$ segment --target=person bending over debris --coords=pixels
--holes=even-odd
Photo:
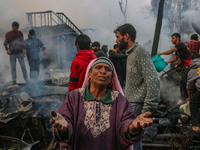
[[[184,101],[187,97],[186,82],[185,78],[186,80],[187,76],[186,78],[187,72],[187,67],[190,63],[192,61],[191,57],[191,53],[189,49],[187,48],[185,44],[181,42],[181,37],[179,33],[174,33],[173,35],[172,33],[171,40],[172,42],[175,46],[170,50],[166,51],[162,53],[158,52],[158,55],[168,55],[174,52],[175,52],[175,56],[173,58],[166,62],[168,64],[173,62],[175,63],[174,67],[176,68],[180,67],[181,69],[181,74],[180,89],[181,97]],[[180,63],[177,63],[178,62]]]
[[[58,141],[68,143],[69,149],[78,150],[124,150],[128,150],[131,144],[135,142],[140,139],[142,133],[144,128],[152,124],[154,119],[147,117],[150,115],[150,111],[140,115],[136,118],[133,111],[130,106],[128,100],[123,96],[123,92],[119,83],[114,66],[113,65],[110,60],[104,57],[100,57],[90,62],[88,66],[85,79],[82,88],[77,89],[72,91],[68,93],[65,100],[57,112],[53,111],[52,114],[52,118],[50,121],[53,127],[53,134]]]
[[[191,57],[191,53],[184,43],[181,42],[181,37],[179,33],[174,33],[173,35],[172,33],[171,40],[172,42],[175,46],[171,49],[167,51],[160,53],[162,52],[158,52],[158,55],[168,55],[174,52],[175,52],[175,56],[173,58],[166,62],[168,64],[172,62],[174,62],[180,58],[181,62],[182,63],[178,65],[184,66],[188,66],[192,60]]]

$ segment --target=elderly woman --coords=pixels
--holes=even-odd
[[[143,129],[147,126],[151,125],[154,120],[150,118],[146,118],[151,114],[149,112],[142,114],[136,118],[131,108],[127,99],[122,95],[124,95],[119,83],[114,67],[109,59],[101,57],[90,62],[87,69],[85,80],[83,84],[83,88],[77,89],[69,92],[65,100],[57,112],[52,111],[52,118],[50,121],[54,128],[53,133],[55,137],[58,141],[66,143],[69,145],[69,149],[76,150],[126,150],[130,148],[130,145],[140,139]]]

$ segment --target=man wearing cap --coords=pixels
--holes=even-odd
[[[6,33],[5,37],[4,46],[8,55],[10,56],[11,71],[12,79],[12,84],[16,84],[16,62],[17,58],[21,67],[24,79],[26,82],[28,79],[28,77],[26,68],[24,58],[24,54],[26,54],[26,50],[25,48],[23,34],[22,32],[18,30],[19,28],[19,23],[17,22],[13,22],[12,25],[12,30]]]

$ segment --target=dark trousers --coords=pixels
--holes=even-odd
[[[187,75],[190,69],[190,68],[186,66],[187,67],[184,66],[181,71],[181,75],[180,88],[181,98],[182,100],[186,100],[188,97],[186,86],[187,80]]]
[[[24,59],[24,55],[23,53],[19,53],[21,54],[10,55],[11,72],[12,77],[12,81],[15,82],[16,82],[17,75],[16,74],[16,61],[18,60],[19,63],[23,74],[24,80],[27,81],[28,79],[27,71],[26,68]]]
[[[34,58],[29,55],[27,55],[28,60],[30,69],[30,79],[33,80],[38,80],[40,69],[40,59],[38,58]]]
[[[195,126],[200,126],[200,91],[196,91],[196,92],[192,94],[192,97],[190,103],[190,107],[191,115],[190,120],[191,118],[191,123]]]

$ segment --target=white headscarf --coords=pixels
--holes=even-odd
[[[88,76],[89,72],[93,65],[93,63],[95,63],[98,59],[99,63],[101,62],[100,59],[104,60],[106,59],[111,63],[113,70],[112,86],[112,89],[110,90],[114,90],[120,92],[124,97],[124,94],[118,79],[116,71],[114,66],[110,60],[108,58],[104,57],[98,57],[100,58],[93,59],[89,64],[86,71],[85,78],[83,83],[82,88],[85,88],[88,84]],[[105,63],[103,60],[102,63]]]

